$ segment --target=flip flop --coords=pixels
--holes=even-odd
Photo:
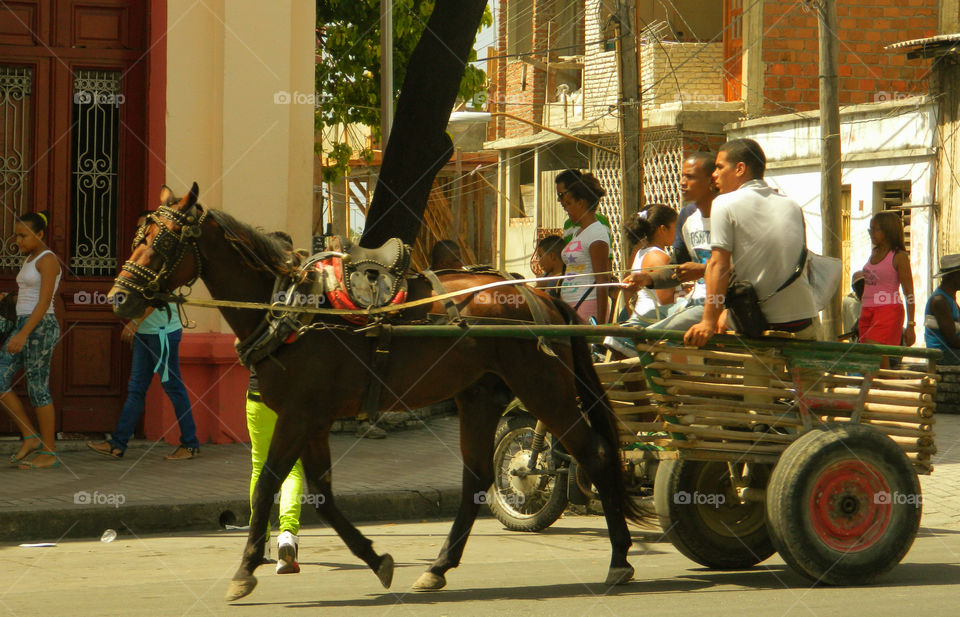
[[[122,458],[124,454],[124,451],[118,448],[114,448],[110,443],[105,441],[101,442],[96,442],[88,441],[87,446],[93,451],[108,457],[116,459]]]

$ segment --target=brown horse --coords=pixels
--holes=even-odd
[[[322,315],[316,327],[256,365],[263,401],[279,414],[267,461],[255,488],[249,534],[240,566],[225,597],[230,602],[251,593],[257,582],[253,574],[264,554],[268,515],[275,494],[297,459],[301,459],[321,517],[330,524],[354,554],[364,561],[388,588],[392,579],[393,561],[389,554],[376,554],[370,541],[338,511],[331,488],[331,459],[327,435],[334,419],[357,415],[371,380],[381,380],[380,410],[417,408],[455,396],[459,411],[463,477],[460,509],[439,555],[413,586],[419,590],[436,590],[446,585],[444,574],[459,563],[480,504],[475,495],[491,486],[493,437],[503,407],[515,394],[587,471],[601,498],[613,551],[606,583],[625,583],[634,573],[626,558],[631,541],[625,518],[640,522],[647,518],[626,494],[618,452],[615,418],[592,366],[584,339],[553,345],[556,357],[542,352],[535,338],[408,338],[394,343],[383,373],[374,375],[367,365],[377,339],[354,333],[342,319]],[[276,277],[289,274],[288,252],[282,244],[217,210],[205,210],[197,201],[197,184],[179,201],[164,187],[160,207],[138,235],[134,249],[110,293],[116,315],[134,319],[161,295],[201,278],[214,299],[269,303]],[[464,316],[532,321],[522,292],[513,286],[455,298]],[[264,319],[264,310],[221,308],[223,316],[241,341]],[[456,291],[503,279],[497,275],[462,273],[440,275],[446,289]],[[572,323],[577,318],[565,304],[538,293],[535,297],[552,324]],[[398,321],[420,320],[430,313],[445,313],[440,302],[405,310]],[[420,278],[409,281],[409,299],[430,297],[431,286]]]

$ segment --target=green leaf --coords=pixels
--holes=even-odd
[[[376,139],[380,134],[380,0],[317,0],[317,53],[321,60],[315,67],[315,87],[322,103],[314,116],[317,130],[344,124],[362,124],[370,128]],[[433,10],[434,0],[394,0],[393,12],[394,38],[394,101],[398,95],[405,76],[407,64]],[[323,170],[324,180],[340,178],[349,171],[349,160],[355,154],[347,144],[333,143],[330,152],[324,153],[332,163],[330,168]],[[482,70],[468,64],[458,92],[460,99],[470,101],[485,89],[486,75]],[[481,25],[492,25],[492,14],[486,6]],[[364,150],[359,156],[372,158],[372,152]]]

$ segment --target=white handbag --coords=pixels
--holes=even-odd
[[[824,310],[838,290],[841,283],[842,263],[838,258],[824,256],[808,251],[807,262],[807,276],[813,292],[816,305],[818,311]]]

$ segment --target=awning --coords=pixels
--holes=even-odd
[[[944,34],[923,38],[910,40],[887,45],[884,49],[895,51],[906,51],[909,59],[939,57],[960,53],[960,32],[952,34]]]

